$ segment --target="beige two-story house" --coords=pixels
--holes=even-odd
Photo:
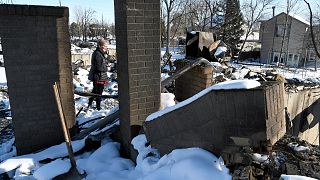
[[[310,45],[310,34],[309,29],[310,25],[308,21],[305,20],[300,17],[292,15],[288,15],[285,13],[281,13],[277,15],[266,21],[261,22],[259,39],[261,43],[261,62],[267,64],[278,63],[282,63],[286,65],[286,66],[297,67],[302,65],[306,62],[310,60],[310,54],[312,54],[312,49]]]

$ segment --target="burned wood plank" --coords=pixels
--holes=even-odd
[[[78,134],[71,139],[76,140],[82,139],[88,135],[92,132],[99,128],[104,127],[108,124],[109,124],[120,117],[120,113],[119,110],[116,110],[116,111],[110,114],[106,117],[100,121],[96,123],[87,129]]]
[[[81,96],[86,96],[97,97],[106,98],[110,98],[117,99],[118,97],[118,95],[101,95],[92,93],[86,92],[75,91],[74,93]]]
[[[76,163],[71,142],[71,140],[69,132],[67,125],[67,123],[65,119],[65,116],[63,110],[60,93],[60,88],[57,82],[55,82],[55,84],[53,86],[54,92],[59,113],[62,127],[68,152],[71,165],[72,168],[74,168],[77,166]]]

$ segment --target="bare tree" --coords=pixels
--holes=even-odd
[[[210,29],[212,29],[214,24],[219,24],[219,21],[218,16],[220,15],[219,12],[223,11],[219,9],[221,5],[222,4],[224,3],[219,0],[204,0],[207,8],[208,9],[209,17],[210,18],[208,24],[210,21]],[[213,17],[216,16],[216,18]]]
[[[316,53],[317,57],[320,58],[320,53],[318,49],[317,44],[315,41],[315,36],[313,26],[313,13],[309,2],[306,1],[308,0],[304,0],[304,1],[307,5],[310,13],[310,29],[312,42]],[[315,72],[317,69],[317,60],[315,60]]]
[[[275,0],[245,0],[242,5],[243,9],[242,8],[243,15],[247,25],[247,29],[245,34],[245,38],[241,46],[239,54],[239,57],[249,36],[252,32],[254,26],[257,22],[264,14],[265,10],[269,9],[270,8],[272,3]]]
[[[188,19],[192,19],[192,26],[194,30],[204,31],[204,30],[207,25],[207,18],[209,18],[209,8],[204,0],[196,0],[191,2],[188,5],[188,11],[189,9],[188,15]]]
[[[75,6],[74,12],[76,20],[76,24],[78,25],[77,28],[78,26],[78,31],[77,33],[79,37],[80,38],[82,34],[82,32],[83,28],[82,30],[83,24],[82,25],[83,19],[82,21],[83,17],[83,9],[81,7],[77,6],[76,8]]]
[[[171,37],[171,23],[178,18],[181,18],[183,15],[183,13],[180,13],[180,16],[174,16],[173,12],[174,13],[181,12],[182,5],[184,1],[182,0],[162,0],[164,10],[162,11],[163,15],[162,17],[165,18],[165,22],[166,38],[166,54],[169,54],[170,41]]]
[[[93,22],[94,18],[95,11],[94,10],[90,8],[86,9],[82,9],[81,7],[76,7],[75,10],[75,14],[77,23],[79,26],[79,31],[82,36],[82,38],[85,42],[87,39],[87,37],[89,33],[89,25]]]
[[[282,36],[282,40],[280,52],[280,59],[285,59],[285,57],[282,57],[284,45],[285,40],[286,36],[288,36],[289,35],[288,28],[289,13],[291,13],[291,12],[297,4],[298,2],[298,0],[287,0],[286,14],[285,19],[284,30]],[[288,48],[289,42],[287,42],[287,50],[288,52]],[[291,26],[291,23],[290,24]]]
[[[13,1],[11,0],[4,0],[6,1],[0,0],[0,4],[13,4]]]
[[[88,40],[87,39],[87,37],[89,33],[89,26],[92,22],[94,19],[94,15],[96,11],[90,8],[88,9],[84,9],[83,24],[84,32],[83,30],[84,41]]]

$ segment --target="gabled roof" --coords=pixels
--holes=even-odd
[[[289,13],[288,15],[293,18],[309,26],[310,26],[310,23],[306,20],[300,16],[295,14]],[[284,14],[285,16],[286,13],[285,12],[281,12],[281,13],[275,16],[268,20],[265,21],[269,21],[272,20],[272,19]]]

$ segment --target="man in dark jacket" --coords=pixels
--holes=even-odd
[[[104,89],[104,85],[109,83],[108,82],[108,75],[107,77],[108,64],[107,60],[104,55],[105,54],[107,53],[107,41],[103,39],[101,39],[97,42],[98,48],[93,52],[91,60],[91,66],[88,79],[92,81],[93,81],[93,88],[92,93],[102,95],[102,93]],[[96,105],[97,111],[101,109],[100,103],[101,105],[101,97],[90,97],[89,100],[88,107],[89,109],[92,105],[94,98],[96,101]]]

